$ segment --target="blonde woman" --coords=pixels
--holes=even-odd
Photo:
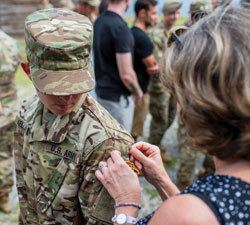
[[[180,193],[167,174],[162,163],[159,149],[155,146],[141,142],[134,145],[130,152],[138,168],[142,170],[144,175],[149,182],[155,186],[164,202],[156,211],[147,217],[137,221],[136,220],[140,206],[140,187],[137,177],[125,163],[116,151],[112,152],[111,157],[107,162],[101,162],[96,175],[116,201],[116,214],[113,218],[114,224],[130,224],[171,225],[200,224],[204,225],[219,224],[249,224],[250,218],[250,43],[250,18],[249,5],[230,5],[217,11],[198,22],[182,35],[167,52],[165,62],[164,81],[166,85],[175,94],[178,104],[178,112],[196,148],[201,149],[213,156],[216,169],[215,174],[211,174],[199,180]]]

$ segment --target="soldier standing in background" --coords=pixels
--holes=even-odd
[[[6,34],[0,29],[0,211],[7,213],[11,213],[11,203],[9,199],[9,194],[11,191],[13,184],[13,179],[12,156],[13,152],[12,147],[14,139],[15,123],[15,118],[17,114],[17,108],[16,110],[17,102],[17,98],[16,91],[14,85],[14,76],[20,61],[20,57],[16,41]]]
[[[77,12],[83,15],[88,17],[93,24],[97,18],[98,14],[99,14],[99,10],[100,0],[78,0],[78,2],[76,8],[76,12]]]
[[[161,154],[163,161],[167,162],[171,161],[171,158],[165,154],[165,148],[160,144],[165,132],[174,120],[176,113],[176,102],[171,94],[163,88],[162,82],[159,80],[159,76],[156,76],[151,79],[151,82],[149,87],[150,101],[150,106],[149,106],[152,117],[150,128],[149,143],[159,146],[161,150]],[[162,11],[164,16],[163,21],[155,25],[149,32],[149,36],[154,46],[154,54],[157,61],[159,62],[163,55],[167,47],[168,33],[169,29],[174,25],[175,25],[180,15],[180,10],[182,3],[178,0],[167,0],[164,5]]]
[[[24,102],[17,119],[17,124],[15,158],[17,185],[20,207],[20,224],[52,224],[75,225],[86,224],[91,225],[112,224],[111,218],[114,214],[114,203],[109,195],[94,175],[100,161],[107,159],[113,149],[119,150],[124,158],[128,158],[128,145],[133,144],[133,139],[104,108],[97,103],[88,93],[95,85],[94,75],[90,60],[91,56],[93,29],[90,19],[75,12],[58,9],[48,9],[35,12],[27,17],[25,24],[25,37],[28,62],[21,63],[24,70],[32,81],[37,91],[37,95]],[[46,24],[46,30],[42,26]]]
[[[76,10],[75,9],[75,6],[73,2],[71,1],[73,0],[60,0],[59,4],[59,8],[63,8],[68,9],[72,11]]]
[[[187,134],[186,128],[180,119],[178,119],[178,132],[177,134],[179,146],[180,166],[177,172],[177,186],[182,190],[189,186],[193,181],[195,173],[196,158],[197,156],[197,150],[192,149],[189,142],[191,141],[190,137]],[[213,9],[211,0],[192,0],[190,7],[190,20],[192,24],[193,24],[210,13]],[[215,169],[213,160],[211,156],[206,153],[203,163],[204,170],[199,171],[198,177],[200,178],[206,174],[210,173],[214,173]]]
[[[53,6],[54,5],[50,4],[49,0],[40,0],[40,4],[38,4],[37,9],[38,10],[46,9],[53,8]]]

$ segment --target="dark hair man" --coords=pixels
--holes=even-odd
[[[153,54],[153,46],[149,38],[146,33],[145,33],[148,27],[155,25],[158,16],[157,13],[157,1],[153,0],[137,0],[135,4],[135,11],[136,17],[134,25],[131,30],[135,40],[134,55],[134,68],[141,88],[144,94],[141,102],[135,105],[134,117],[133,121],[133,125],[131,134],[135,139],[139,136],[143,136],[143,128],[149,105],[149,96],[147,93],[147,91],[150,79],[150,75],[153,76],[158,72],[158,65]]]
[[[109,0],[102,0],[99,6],[99,14],[101,14],[105,11],[106,11],[108,6]]]
[[[134,70],[132,61],[134,49],[134,39],[132,33],[123,19],[122,16],[129,6],[131,0],[110,0],[106,11],[99,16],[94,25],[94,59],[95,65],[96,87],[97,100],[101,104],[109,111],[111,115],[115,118],[130,132],[132,125],[134,106],[134,102],[136,103],[140,101],[143,95],[143,93],[139,85],[136,74]]]

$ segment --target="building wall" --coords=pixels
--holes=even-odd
[[[40,0],[0,0],[0,25],[2,30],[13,37],[19,39],[23,39],[24,37],[24,22],[26,17],[31,13],[37,10],[37,5],[39,4]],[[58,7],[58,4],[59,0],[51,0],[50,2],[56,7]]]

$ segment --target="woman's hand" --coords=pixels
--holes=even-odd
[[[160,149],[156,146],[143,142],[139,142],[135,144],[134,144],[129,152],[131,155],[131,161],[135,161],[134,162],[138,169],[142,169],[144,177],[145,177],[148,182],[155,186],[155,187],[159,193],[163,201],[164,200],[171,196],[176,194],[180,191],[178,189],[173,183],[169,177],[164,167],[161,157],[160,153]]]
[[[145,178],[146,178],[148,182],[154,185],[155,185],[155,183],[159,181],[159,176],[166,176],[167,174],[164,167],[161,157],[160,153],[160,149],[156,146],[148,143],[142,142],[138,142],[132,146],[129,152],[131,155],[131,161],[135,161],[134,162],[137,167],[137,168],[142,170]]]
[[[107,162],[99,162],[99,170],[96,171],[95,174],[98,179],[102,183],[109,193],[114,199],[116,203],[132,202],[135,203],[140,204],[141,193],[141,189],[138,178],[134,171],[127,165],[120,155],[120,152],[116,151],[111,151],[111,158],[108,159]]]
[[[2,106],[0,102],[0,113],[2,113]]]

